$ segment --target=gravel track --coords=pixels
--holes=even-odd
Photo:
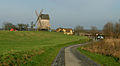
[[[60,51],[52,65],[53,66],[99,66],[101,65],[94,62],[94,61],[82,54],[77,50],[78,47],[89,44],[90,43],[85,43],[83,44],[79,44],[66,47],[61,49],[61,51]]]

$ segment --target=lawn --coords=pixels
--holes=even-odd
[[[61,48],[63,48],[63,47],[71,45],[85,42],[89,40],[87,37],[73,36],[64,35],[63,33],[49,32],[39,31],[41,32],[37,31],[34,32],[30,31],[18,31],[14,32],[4,31],[0,31],[0,65],[11,65],[22,66],[20,65],[27,66],[51,66],[51,64],[55,58]]]
[[[101,55],[103,54],[92,53],[86,50],[84,50],[80,48],[78,48],[79,51],[86,56],[90,58],[96,62],[102,65],[103,66],[120,66],[120,63],[118,61],[119,59],[115,57],[111,56]]]

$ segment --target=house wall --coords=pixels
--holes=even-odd
[[[73,31],[71,29],[68,33],[64,28],[63,30],[64,34],[71,35],[73,34]]]
[[[70,29],[59,28],[55,30],[57,31],[55,32],[63,32],[65,34],[69,35],[73,35],[73,31],[74,30]]]

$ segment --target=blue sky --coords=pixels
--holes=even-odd
[[[50,19],[50,23],[52,27],[52,28],[63,27],[69,28],[73,28],[77,25],[85,26],[83,27],[87,29],[88,29],[92,26],[96,26],[99,28],[97,29],[102,29],[102,28],[106,22],[110,21],[115,22],[120,19],[120,0],[0,0],[0,27],[2,27],[2,24],[5,22],[11,22],[15,24],[20,23],[29,23],[29,25],[31,21],[34,21],[35,23],[37,16],[36,18],[35,10],[40,11],[42,9],[44,9],[44,13],[48,13],[50,15],[51,21]]]

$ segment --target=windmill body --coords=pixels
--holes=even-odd
[[[36,22],[38,30],[49,30],[50,28],[50,19],[48,14],[42,14],[42,10],[39,15],[36,10],[36,14],[38,17]]]

